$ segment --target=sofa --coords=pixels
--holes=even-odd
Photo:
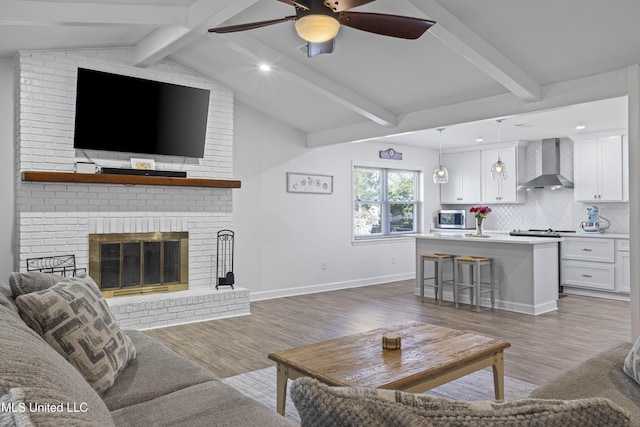
[[[541,399],[583,399],[595,397],[606,398],[630,413],[631,425],[640,427],[640,384],[623,371],[623,365],[632,348],[632,343],[625,342],[616,345],[594,356],[566,373],[533,391],[529,397]]]
[[[181,356],[143,333],[131,330],[122,331],[135,349],[135,356],[129,360],[109,388],[98,393],[75,367],[27,324],[20,315],[11,287],[0,283],[0,397],[0,425],[33,426],[195,426],[291,426],[290,422],[270,409],[222,382],[211,372]]]
[[[484,401],[468,402],[449,400],[423,394],[415,394],[396,391],[348,387],[330,387],[310,378],[298,378],[291,386],[291,396],[305,427],[355,426],[364,425],[371,427],[428,425],[433,426],[518,426],[581,426],[625,426],[640,427],[640,385],[635,378],[640,371],[640,341],[634,346],[630,343],[621,343],[600,353],[532,392],[527,399],[500,401]]]

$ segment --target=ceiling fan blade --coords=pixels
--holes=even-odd
[[[335,12],[340,12],[354,8],[374,1],[375,0],[325,0],[324,5],[329,8]]]
[[[372,13],[352,12],[339,12],[338,21],[343,25],[357,29],[381,35],[407,39],[417,39],[432,26],[435,24],[435,21],[411,17]]]
[[[288,16],[283,18],[271,20],[255,22],[253,23],[241,24],[223,27],[212,28],[207,31],[220,34],[249,30],[263,27],[280,23],[290,21],[296,20],[298,18],[295,16]]]
[[[317,55],[322,54],[326,54],[333,53],[335,46],[335,38],[328,41],[320,43],[315,43],[309,42],[307,45],[307,56],[310,58]]]
[[[308,10],[310,9],[308,5],[299,1],[289,0],[277,0],[284,3],[295,7],[304,10]]]

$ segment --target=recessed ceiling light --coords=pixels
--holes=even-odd
[[[577,125],[576,128],[576,130],[584,130],[586,129],[586,125]]]
[[[476,138],[476,142],[480,142],[479,143],[484,141],[485,140],[481,137],[477,137],[479,138]]]
[[[259,69],[262,71],[267,72],[272,70],[271,66],[267,64],[264,63],[259,65]]]

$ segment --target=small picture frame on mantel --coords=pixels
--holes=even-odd
[[[131,168],[133,169],[148,170],[155,170],[155,162],[153,159],[135,158],[131,158]]]
[[[332,194],[333,190],[333,176],[303,173],[287,172],[287,191],[291,193],[327,194]]]

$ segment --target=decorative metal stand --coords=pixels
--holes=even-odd
[[[65,277],[70,276],[75,276],[79,273],[86,272],[86,268],[77,268],[76,265],[75,255],[60,255],[62,256],[57,256],[34,258],[27,259],[27,271],[36,271],[46,273],[52,273],[61,275]]]
[[[234,232],[230,230],[222,230],[217,233],[217,248],[216,275],[217,279],[216,288],[217,289],[221,286],[230,286],[234,290],[234,276],[233,269],[234,247]]]

